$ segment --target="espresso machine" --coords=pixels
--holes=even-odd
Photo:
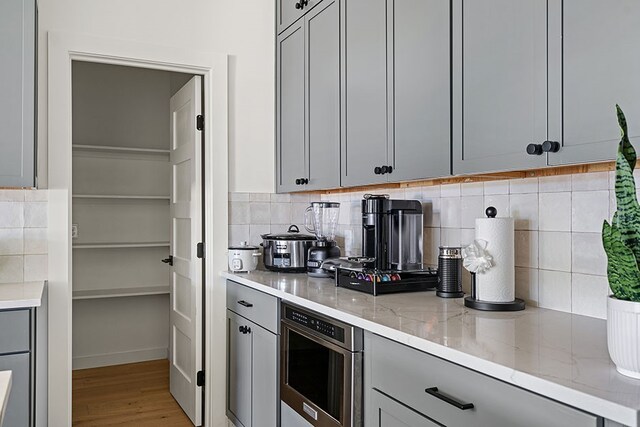
[[[423,214],[421,202],[416,200],[391,200],[388,195],[372,195],[366,194],[361,202],[362,222],[362,257],[351,258],[359,261],[361,267],[352,267],[340,268],[336,274],[336,285],[373,294],[431,290],[437,286],[437,270],[423,266]]]
[[[325,260],[329,258],[336,258],[340,257],[340,248],[336,245],[335,237],[339,216],[340,203],[336,202],[312,202],[305,212],[305,228],[310,232],[315,234],[316,240],[308,250],[307,265],[307,272],[309,276],[318,277],[330,277],[330,274],[323,269],[322,265]]]

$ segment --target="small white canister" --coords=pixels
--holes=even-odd
[[[258,263],[258,259],[261,255],[259,248],[255,246],[248,245],[245,240],[236,246],[230,246],[228,249],[228,267],[231,272],[247,272],[254,271],[257,267]]]

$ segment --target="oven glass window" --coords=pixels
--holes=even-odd
[[[288,330],[288,384],[306,398],[322,409],[334,418],[340,420],[343,395],[344,356],[293,331]]]

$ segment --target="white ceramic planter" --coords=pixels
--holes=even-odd
[[[638,379],[640,379],[640,303],[622,300],[609,296],[608,301],[607,336],[609,353],[617,369],[621,374]]]

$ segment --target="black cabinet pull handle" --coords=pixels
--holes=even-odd
[[[295,4],[295,8],[298,9],[302,9],[303,6],[302,6],[301,2],[299,2]]]
[[[173,266],[173,257],[171,254],[168,258],[162,259],[162,262],[171,265],[169,266]]]
[[[560,143],[556,141],[544,141],[541,146],[543,152],[548,152],[555,153],[559,151],[560,149]]]
[[[440,393],[437,387],[425,388],[425,392],[451,405],[456,407],[461,410],[466,410],[474,408],[474,404],[470,403],[463,403],[456,400],[450,397]]]
[[[241,300],[237,303],[245,307],[249,308],[253,307],[253,304],[248,302],[244,300]]]
[[[382,175],[389,173],[389,166],[385,166],[387,165],[381,167],[381,174],[384,174]]]
[[[241,334],[246,334],[251,333],[251,328],[247,326],[240,326],[239,328],[239,332],[243,333]]]
[[[301,185],[301,178],[300,180],[299,178],[295,180],[295,184],[297,185]]]
[[[374,168],[374,174],[378,175],[382,173],[382,171],[381,167],[377,166],[375,167]]]
[[[393,168],[392,166],[388,166],[388,172],[389,174],[393,173]]]
[[[537,144],[531,143],[532,144],[528,144],[526,148],[526,152],[530,155],[541,155],[543,152],[542,146],[541,144]]]
[[[309,179],[308,178],[304,178],[301,180],[303,185],[307,185],[309,183]]]

